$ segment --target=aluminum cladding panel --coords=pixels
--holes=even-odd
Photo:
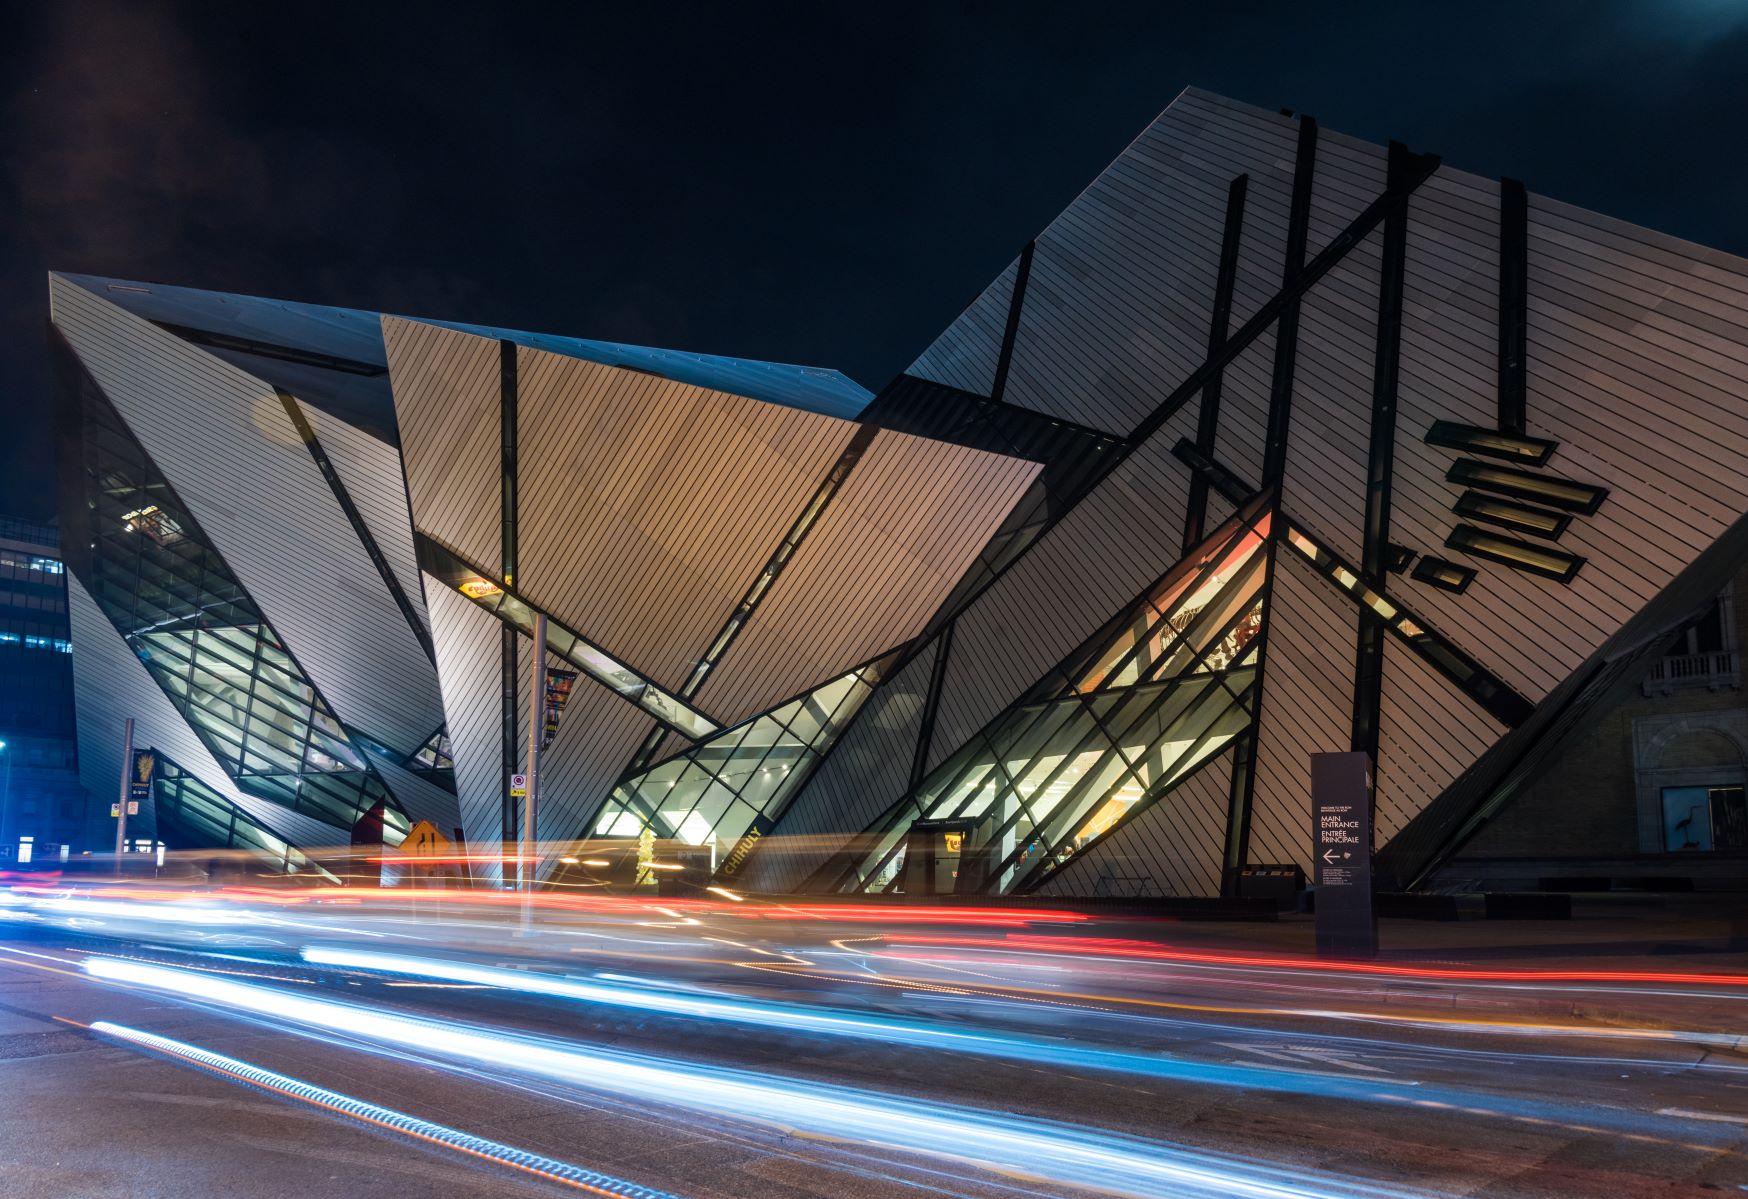
[[[1358,629],[1358,608],[1284,545],[1276,550],[1268,612],[1248,858],[1250,864],[1298,863],[1311,872],[1310,754],[1351,749],[1355,651]]]
[[[882,429],[700,693],[700,702],[723,723],[733,724],[811,686],[872,659],[918,635],[1041,469],[1036,463]]]
[[[518,351],[518,586],[529,598],[668,689],[678,689],[723,626],[858,429],[855,423],[524,347]]]
[[[304,410],[321,446],[341,480],[372,537],[425,629],[429,628],[414,547],[405,481],[398,449],[322,410],[306,406]]]
[[[55,324],[206,532],[213,545],[340,719],[395,748],[410,752],[443,720],[433,670],[415,636],[272,387],[63,279],[50,277]]]
[[[1180,559],[1189,472],[1169,453],[1178,438],[1194,433],[1194,407],[1187,407],[1123,463],[985,591],[957,620],[929,757],[931,770]]]
[[[385,316],[382,323],[413,523],[490,573],[501,571],[501,488],[500,351],[497,341],[433,325]]]
[[[494,616],[436,580],[426,577],[425,588],[437,656],[437,665],[454,762],[461,823],[472,851],[489,855],[502,844],[501,806],[503,793],[501,624]],[[474,871],[476,876],[494,880],[502,876],[497,863],[486,863]]]

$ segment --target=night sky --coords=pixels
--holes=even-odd
[[[0,510],[44,519],[52,513],[44,271],[55,268],[725,354],[836,366],[875,390],[902,367],[1186,84],[1316,116],[1323,126],[1380,142],[1393,137],[1468,169],[1740,254],[1748,253],[1748,0],[1637,0],[1631,3],[1147,4],[590,5],[178,4],[0,1],[0,409],[7,420]]]

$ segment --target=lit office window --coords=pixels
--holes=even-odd
[[[34,844],[34,838],[30,836],[25,836],[20,838],[18,845],[18,863],[27,864],[33,860]]]
[[[64,565],[57,559],[34,555],[24,558],[8,553],[0,552],[0,568],[15,570],[28,570],[46,574],[59,575],[64,573]]]

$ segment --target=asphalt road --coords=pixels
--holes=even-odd
[[[1657,1196],[1748,1192],[1748,975],[1732,955],[1621,957],[1571,944],[1481,960],[1453,949],[1404,953],[1358,971],[1297,959],[1288,934],[950,911],[557,901],[525,928],[516,908],[465,896],[312,903],[256,895],[16,896],[0,925],[0,1144],[7,1194],[35,1196],[482,1196],[574,1193],[760,1197],[1122,1194],[1298,1196]]]

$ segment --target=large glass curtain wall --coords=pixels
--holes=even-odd
[[[340,827],[351,828],[365,794],[375,796],[361,757],[264,625],[163,630],[135,637],[135,651],[179,710],[235,778],[255,794]]]
[[[593,826],[596,837],[639,837],[647,827],[655,836],[715,849],[717,862],[724,861],[740,839],[755,829],[762,837],[817,761],[872,692],[897,655],[888,655],[724,732],[646,770],[620,781]]]
[[[961,872],[988,892],[1001,893],[1032,888],[1137,807],[1157,798],[1232,740],[1251,721],[1270,521],[1259,502],[1228,522],[1163,580],[926,778],[918,790],[895,805],[859,844],[836,878],[838,890],[894,891],[902,888],[908,830],[917,820],[962,822],[961,862],[980,858],[985,869]]]
[[[178,849],[230,848],[253,853],[274,873],[305,874],[333,883],[339,880],[222,796],[169,759],[160,759],[155,784],[154,805],[159,839]]]
[[[86,545],[79,547],[83,578],[93,598],[211,752],[245,791],[347,830],[378,801],[397,807],[335,716],[296,665],[287,650],[94,382],[75,365]],[[391,809],[387,834],[394,841],[407,830],[404,815]]]

